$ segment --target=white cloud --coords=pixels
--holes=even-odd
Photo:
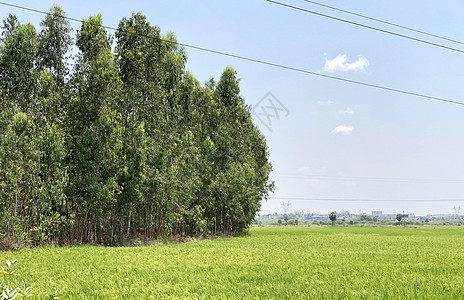
[[[328,106],[333,104],[334,102],[330,100],[326,101],[319,101],[316,103],[320,106]]]
[[[353,62],[349,62],[346,54],[341,54],[331,60],[326,60],[324,67],[324,71],[326,72],[341,71],[345,72],[352,71],[362,71],[366,69],[369,65],[369,61],[362,56],[358,56],[357,60]]]
[[[343,110],[339,110],[338,113],[342,115],[354,115],[354,112],[352,108],[349,107]]]
[[[349,135],[353,132],[354,128],[353,126],[349,126],[342,125],[335,127],[333,131],[332,130],[332,135],[342,134],[343,135]]]

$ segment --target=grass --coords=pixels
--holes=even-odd
[[[33,294],[37,296],[44,295],[53,286],[59,286],[63,299],[329,299],[464,299],[464,232],[460,227],[371,227],[253,227],[250,236],[146,247],[109,248],[85,246],[57,248],[27,249],[16,252],[0,252],[0,260],[18,259],[20,265],[15,278],[30,280]]]

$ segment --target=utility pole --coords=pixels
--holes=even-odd
[[[460,207],[454,207],[453,210],[454,208],[455,216],[455,220],[456,218],[459,222],[460,220],[460,212],[462,208]]]
[[[290,203],[288,200],[285,204],[285,202],[282,202],[281,206],[282,206],[284,214],[285,215],[287,215],[290,207]]]
[[[287,203],[283,202],[282,202],[281,206],[283,207],[284,214],[284,218],[285,224],[287,224],[289,219],[288,213],[290,205],[290,203],[288,200]]]

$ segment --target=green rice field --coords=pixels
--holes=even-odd
[[[249,236],[140,247],[105,247],[83,246],[56,248],[26,249],[16,252],[0,252],[0,260],[18,259],[20,265],[12,280],[30,280],[34,298],[43,298],[51,287],[59,287],[62,299],[464,299],[464,228],[456,227],[286,227],[251,227]]]

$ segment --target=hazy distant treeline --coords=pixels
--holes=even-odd
[[[88,17],[74,36],[62,9],[55,6],[43,20],[39,32],[31,23],[21,24],[13,14],[3,21],[0,50],[0,239],[4,244],[19,241],[41,244],[52,241],[64,243],[72,242],[115,243],[136,236],[151,238],[175,235],[214,234],[231,234],[243,232],[250,225],[259,209],[261,199],[266,197],[273,186],[269,179],[271,169],[266,141],[252,122],[249,111],[240,95],[239,82],[233,69],[226,67],[218,83],[211,79],[202,86],[185,68],[186,56],[183,48],[176,44],[173,34],[162,35],[157,27],[151,26],[143,15],[137,14],[122,19],[114,36],[110,36],[103,27],[101,15]],[[79,50],[70,56],[73,45]]]

